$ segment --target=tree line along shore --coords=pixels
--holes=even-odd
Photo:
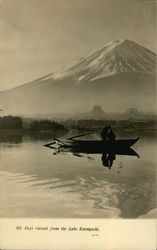
[[[28,119],[28,121],[18,116],[15,116],[10,115],[6,116],[0,117],[0,130],[29,130],[33,131],[48,130],[55,130],[53,131],[61,130],[65,130],[66,128],[61,124],[55,121],[51,121],[47,119],[40,120],[32,119]]]
[[[157,129],[157,121],[155,120],[139,120],[141,121],[135,120],[107,120],[83,119],[79,120],[67,119],[54,120],[46,119],[23,118],[19,116],[8,115],[6,116],[0,117],[0,131],[4,132],[5,131],[31,131],[35,132],[46,131],[67,131],[72,129],[81,130],[97,130],[102,129],[105,125],[106,123],[110,123],[112,127],[116,130],[121,129]]]

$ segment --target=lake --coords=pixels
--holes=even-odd
[[[103,166],[101,154],[93,155],[74,155],[71,153],[63,153],[54,155],[54,150],[43,146],[46,143],[51,142],[52,138],[49,136],[40,136],[37,134],[0,134],[0,217],[7,218],[18,218],[22,217],[29,218],[155,218],[156,214],[156,148],[157,144],[156,137],[156,130],[148,130],[120,131],[116,131],[117,138],[135,138],[140,136],[140,140],[132,147],[140,157],[125,155],[116,155],[111,168]],[[69,133],[64,135],[64,137],[68,137]],[[98,138],[97,134],[94,138]]]

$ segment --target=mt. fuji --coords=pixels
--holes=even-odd
[[[120,41],[115,41],[109,44],[103,48],[98,50],[87,57],[82,59],[77,63],[68,68],[58,72],[52,73],[52,77],[57,79],[61,79],[67,77],[74,77],[78,82],[85,81],[93,81],[97,79],[104,78],[118,73],[133,72],[131,73],[137,72],[142,73],[155,74],[155,65],[156,55],[152,52],[144,47],[140,46],[134,42],[127,40],[122,40]]]
[[[148,49],[132,41],[126,40],[112,42],[88,56],[81,59],[73,65],[60,70],[55,71],[43,77],[28,83],[9,90],[0,92],[1,107],[9,112],[18,113],[25,115],[49,113],[65,113],[88,111],[95,105],[101,105],[106,112],[116,112],[125,111],[127,108],[134,107],[140,110],[151,111],[155,109],[156,91],[156,54]]]

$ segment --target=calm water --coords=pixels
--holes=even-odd
[[[81,155],[82,157],[75,156],[70,153],[64,154],[53,155],[53,150],[42,146],[51,141],[51,137],[47,137],[39,138],[39,136],[21,135],[16,134],[12,135],[0,135],[0,217],[9,217],[70,218],[151,218],[155,217],[156,207],[155,201],[156,193],[156,163],[155,152],[157,144],[156,139],[156,131],[142,131],[116,132],[118,138],[134,138],[140,135],[140,140],[132,147],[141,157],[133,156],[116,155],[116,158],[111,169],[102,166],[101,155]]]

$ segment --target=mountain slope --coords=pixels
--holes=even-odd
[[[105,111],[124,111],[130,107],[135,107],[141,110],[155,110],[156,90],[156,55],[149,50],[131,41],[125,40],[121,41],[115,41],[100,49],[71,66],[59,71],[53,72],[39,79],[7,91],[0,92],[1,107],[8,112],[20,113],[23,114],[35,114],[65,112],[80,112],[90,110],[93,105],[101,105]]]
[[[77,63],[68,68],[58,72],[52,73],[52,78],[59,79],[69,77],[74,77],[76,81],[89,80],[91,81],[119,73],[131,72],[136,73],[134,72],[153,74],[155,73],[156,67],[155,63],[156,61],[156,55],[149,50],[139,45],[134,42],[127,40],[120,41],[115,41],[106,46],[87,57],[82,59]]]

